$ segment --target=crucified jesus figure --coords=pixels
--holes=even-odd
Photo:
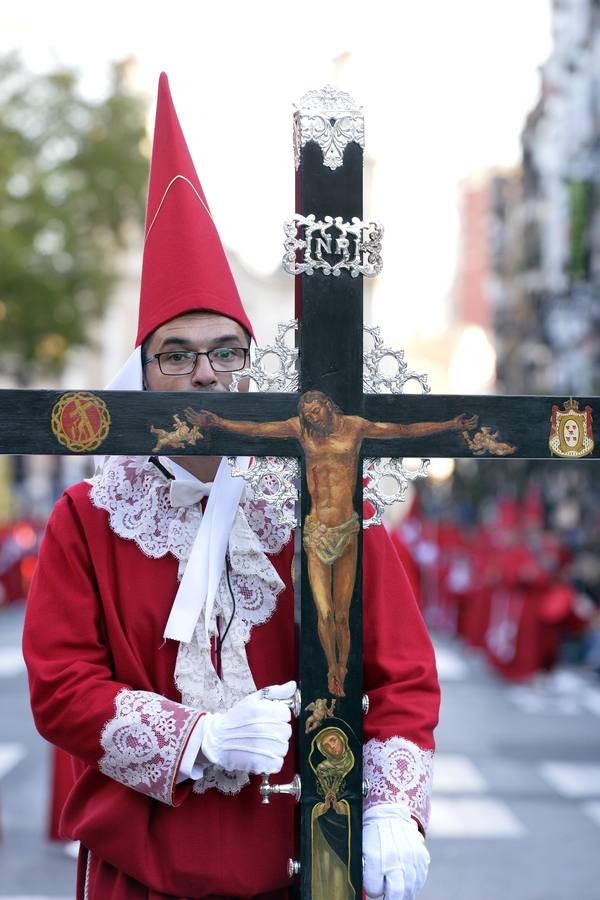
[[[477,427],[478,417],[461,415],[447,421],[405,424],[370,421],[358,416],[345,415],[328,396],[319,391],[309,391],[302,395],[298,404],[298,415],[283,421],[260,422],[228,420],[206,410],[196,411],[189,407],[185,412],[188,421],[202,429],[217,428],[242,435],[270,437],[288,437],[297,439],[305,453],[307,480],[311,503],[310,511],[304,522],[303,543],[307,556],[309,578],[317,613],[318,633],[328,666],[328,690],[334,697],[343,697],[350,643],[349,612],[355,579],[357,556],[357,535],[360,529],[360,519],[352,504],[361,443],[364,438],[411,438],[447,431],[470,431]]]

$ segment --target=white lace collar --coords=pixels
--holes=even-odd
[[[91,487],[90,498],[93,505],[108,512],[111,530],[122,538],[133,541],[147,557],[158,558],[170,553],[180,562],[187,560],[202,514],[198,507],[172,507],[169,498],[169,479],[145,457],[110,457],[101,471],[89,480]],[[277,554],[290,539],[290,528],[277,523],[275,512],[263,501],[254,501],[248,488],[241,507],[264,552],[268,554]],[[169,466],[176,471],[181,468],[170,461]]]
[[[266,555],[278,553],[290,539],[290,528],[279,524],[272,509],[263,501],[257,501],[247,495],[237,511],[229,541],[230,581],[236,601],[235,615],[225,571],[221,576],[208,629],[202,611],[190,642],[180,643],[175,670],[175,681],[185,704],[211,712],[230,708],[236,702],[256,689],[245,651],[252,628],[267,621],[275,610],[277,597],[284,585]],[[112,457],[91,480],[90,498],[93,505],[108,512],[110,528],[122,538],[133,541],[147,557],[158,558],[170,553],[179,561],[178,578],[182,577],[202,516],[201,505],[173,507],[170,500],[170,480],[148,459],[130,457]],[[242,773],[230,774],[211,766],[194,788],[200,792],[214,786],[228,793],[238,791],[249,779]],[[231,621],[221,652],[222,673],[220,678],[212,664],[210,639]]]

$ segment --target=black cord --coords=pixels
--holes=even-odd
[[[160,462],[157,457],[151,456],[148,460],[155,465],[168,480],[174,480],[174,475],[164,466]]]
[[[232,589],[230,577],[230,565],[229,554],[227,553],[225,558],[226,574],[227,582],[233,606],[233,611],[224,633],[219,642],[219,653],[221,649],[232,623],[236,612],[236,603],[234,594]]]

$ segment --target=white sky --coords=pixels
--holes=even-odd
[[[303,4],[272,0],[223,0],[219,2],[106,0],[102,3],[22,0],[0,8],[0,52],[19,47],[26,62],[38,69],[62,62],[80,68],[88,92],[103,91],[107,61],[134,55],[139,62],[139,83],[153,98],[160,69],[165,69],[198,172],[223,238],[251,267],[267,273],[275,269],[282,254],[282,222],[293,210],[293,164],[291,144],[291,104],[307,90],[330,82],[351,93],[365,108],[367,152],[374,162],[373,188],[365,200],[365,214],[385,223],[384,270],[378,281],[374,316],[386,326],[386,344],[440,331],[448,318],[448,295],[454,272],[457,224],[456,189],[458,179],[492,165],[511,165],[519,160],[519,133],[538,93],[538,68],[550,51],[550,0],[408,0]],[[332,61],[341,54],[350,54],[343,66]]]

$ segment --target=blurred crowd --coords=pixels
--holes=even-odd
[[[489,663],[502,678],[515,682],[552,672],[559,662],[586,665],[600,675],[600,561],[597,553],[580,541],[576,546],[546,526],[540,491],[532,486],[521,500],[506,497],[497,499],[488,507],[485,520],[469,526],[438,518],[425,517],[419,495],[415,493],[405,519],[389,528],[391,538],[407,569],[429,629],[458,639],[484,652]]]
[[[0,607],[22,600],[26,597],[36,563],[38,550],[44,527],[44,521],[29,519],[22,519],[18,521],[0,524]]]

